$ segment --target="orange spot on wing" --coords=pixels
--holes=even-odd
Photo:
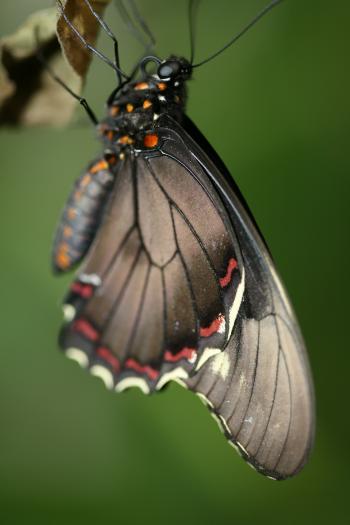
[[[163,90],[167,89],[167,84],[163,82],[161,82],[157,84],[157,86],[160,91],[165,91]]]
[[[133,104],[129,103],[126,105],[126,109],[128,113],[133,112],[134,108]]]
[[[158,143],[158,136],[155,134],[145,134],[143,142],[145,147],[151,148],[155,147]]]
[[[134,87],[135,90],[142,90],[149,89],[149,84],[146,82],[141,82],[137,83]]]
[[[143,104],[143,108],[146,109],[152,106],[152,102],[150,100],[146,99],[147,100],[144,100]]]

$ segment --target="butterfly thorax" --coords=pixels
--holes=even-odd
[[[154,132],[160,115],[165,113],[181,123],[182,117],[184,113],[187,95],[186,82],[190,74],[190,69],[180,69],[184,63],[189,64],[183,59],[172,58],[160,65],[156,74],[144,76],[141,80],[128,83],[121,89],[107,107],[108,115],[99,126],[99,131],[105,146],[111,148],[120,155],[126,150],[136,150],[155,147],[157,142]],[[167,65],[169,63],[175,67],[180,64],[178,73],[168,77],[161,76],[161,72],[166,73],[170,70]]]

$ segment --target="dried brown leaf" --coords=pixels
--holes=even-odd
[[[68,123],[77,105],[76,100],[57,83],[38,59],[38,55],[43,56],[48,67],[75,93],[80,94],[91,59],[91,53],[84,48],[63,19],[57,16],[56,7],[33,13],[12,35],[3,37],[0,41],[0,125],[34,126],[39,125],[64,125]],[[90,44],[95,45],[99,29],[98,21],[91,13],[83,0],[67,0],[64,4],[66,13],[69,18]],[[110,0],[100,0],[90,2],[101,16]]]
[[[24,126],[47,125],[62,125],[69,121],[77,102],[63,90],[52,78],[37,58],[38,52],[44,56],[50,68],[68,84],[72,89],[77,91],[81,90],[82,81],[63,58],[56,35],[56,26],[57,20],[55,8],[39,11],[33,14],[11,35],[5,37],[0,40],[0,124]]]
[[[92,53],[83,46],[61,15],[58,20],[57,25],[57,33],[64,55],[74,70],[80,77],[84,78],[86,74],[92,58]],[[92,14],[84,0],[66,0],[66,2],[62,2],[64,5],[64,12],[75,27],[88,43],[94,45],[96,41],[100,27],[97,20]],[[90,4],[97,13],[102,16],[105,9],[110,0],[90,0]]]

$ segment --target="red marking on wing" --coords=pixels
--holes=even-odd
[[[159,372],[151,367],[147,365],[142,365],[130,357],[125,363],[125,367],[128,368],[135,370],[136,372],[146,374],[151,380],[155,380],[159,376]]]
[[[114,373],[118,373],[120,370],[120,364],[118,359],[114,356],[109,348],[101,346],[96,349],[96,354],[102,359],[108,363],[112,368]]]
[[[100,336],[98,332],[87,320],[80,318],[75,321],[73,325],[73,329],[79,332],[88,339],[92,341],[96,341],[98,340]]]
[[[79,282],[74,282],[71,287],[71,291],[79,295],[85,299],[86,299],[90,298],[93,294],[94,290],[94,286],[87,284],[83,284]]]
[[[224,315],[220,314],[208,327],[200,328],[200,336],[203,337],[208,337],[217,332],[218,332],[221,327],[225,321]]]
[[[223,288],[227,286],[230,282],[232,278],[232,274],[233,272],[237,267],[237,263],[236,259],[232,258],[229,261],[226,274],[224,277],[219,280],[221,288],[222,287]]]
[[[184,358],[190,361],[196,360],[195,359],[197,354],[195,349],[193,348],[185,347],[178,352],[179,353],[173,354],[169,351],[166,351],[164,355],[165,360],[169,362],[176,362]]]

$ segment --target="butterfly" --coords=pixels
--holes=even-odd
[[[63,305],[65,321],[58,339],[65,354],[103,380],[107,387],[120,392],[131,387],[138,387],[147,394],[159,391],[173,380],[197,394],[206,404],[229,441],[256,470],[274,479],[284,479],[294,475],[304,466],[312,447],[314,430],[314,406],[312,381],[302,336],[290,303],[261,234],[240,192],[222,161],[186,114],[187,83],[196,65],[190,60],[175,55],[162,60],[152,54],[143,57],[130,77],[122,72],[117,54],[114,66],[119,82],[107,101],[107,117],[98,122],[88,105],[86,110],[96,126],[103,150],[77,180],[64,209],[56,234],[53,250],[53,265],[56,273],[66,272],[79,265]],[[72,24],[62,4],[58,2],[61,16],[83,44],[87,44]],[[83,1],[110,36],[115,37],[87,0]],[[279,2],[271,2],[255,19],[254,23]],[[156,70],[148,73],[150,64]]]

